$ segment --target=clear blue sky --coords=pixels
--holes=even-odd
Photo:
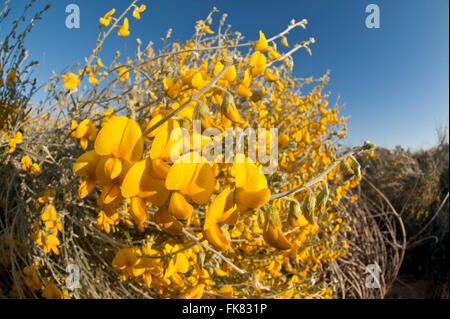
[[[424,148],[434,145],[436,138],[436,127],[449,125],[449,83],[448,0],[290,0],[265,1],[257,0],[227,0],[155,1],[141,0],[137,3],[148,5],[139,22],[130,16],[131,37],[123,38],[112,34],[105,46],[101,55],[104,61],[109,61],[116,50],[120,50],[123,56],[133,56],[136,37],[145,42],[152,40],[157,48],[168,28],[173,28],[172,39],[187,40],[193,32],[195,21],[205,17],[214,5],[221,11],[213,23],[215,27],[222,13],[228,13],[228,23],[250,40],[258,39],[258,30],[263,30],[268,38],[284,29],[293,17],[298,21],[304,18],[308,19],[307,31],[296,30],[287,37],[292,44],[315,36],[316,42],[312,47],[312,58],[303,52],[297,52],[294,56],[295,63],[294,74],[299,77],[321,76],[327,69],[331,69],[331,80],[328,89],[335,99],[338,93],[346,104],[342,114],[352,117],[349,121],[349,134],[345,144],[352,145],[360,144],[367,139],[379,145],[390,147],[401,145],[406,148]],[[52,70],[58,73],[64,68],[89,56],[97,36],[98,18],[113,7],[119,12],[127,6],[128,0],[39,0],[37,5],[52,4],[43,21],[39,21],[26,43],[32,58],[41,61],[39,79],[44,80],[51,75]],[[65,7],[71,3],[78,4],[81,14],[81,29],[66,29],[65,24]],[[368,30],[365,25],[366,14],[365,9],[369,3],[376,3],[380,8],[381,28]],[[16,12],[23,7],[25,0],[14,0],[12,6]]]

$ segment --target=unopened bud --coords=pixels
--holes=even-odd
[[[315,223],[314,219],[314,215],[316,204],[316,199],[312,192],[310,192],[304,201],[302,206],[302,210],[305,217],[308,221],[310,223],[314,225]]]
[[[324,187],[321,191],[317,197],[317,206],[319,207],[324,204],[325,204],[328,198],[328,188],[326,187]]]
[[[345,159],[341,161],[340,166],[341,171],[345,174],[354,174],[354,173],[350,165],[346,159]]]
[[[199,264],[201,268],[203,268],[206,255],[203,249],[200,249],[199,253],[197,255],[197,260],[198,266]]]
[[[203,102],[201,102],[198,106],[198,107],[197,111],[199,116],[205,118],[209,113],[209,108],[207,104]]]
[[[227,56],[222,59],[222,63],[224,66],[231,65],[233,63],[233,59],[231,57]]]
[[[299,218],[301,214],[301,208],[298,202],[291,201],[290,203],[289,212],[289,217],[292,217]]]
[[[356,161],[356,159],[353,163],[352,167],[354,174],[357,178],[360,178],[361,176],[361,171],[359,162]]]

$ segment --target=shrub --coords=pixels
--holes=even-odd
[[[184,43],[171,41],[171,31],[165,36],[163,48],[157,53],[151,41],[145,46],[137,39],[136,57],[121,60],[118,52],[108,64],[101,56],[103,43],[110,36],[131,36],[129,14],[139,20],[146,8],[134,2],[118,17],[113,9],[100,18],[101,29],[97,44],[85,64],[73,66],[66,74],[51,78],[46,88],[47,96],[28,118],[21,121],[27,126],[20,149],[13,151],[3,177],[7,187],[2,192],[3,207],[2,220],[4,263],[12,293],[21,296],[66,297],[249,298],[331,298],[342,288],[329,267],[348,252],[347,234],[353,231],[346,207],[358,199],[349,191],[360,183],[361,174],[356,154],[371,151],[371,143],[345,152],[338,145],[346,133],[345,119],[339,116],[339,105],[330,108],[324,88],[329,81],[328,72],[320,78],[297,79],[292,74],[294,52],[303,48],[310,55],[314,38],[289,47],[286,36],[296,28],[306,28],[307,20],[293,21],[280,34],[267,38],[261,30],[258,40],[245,42],[241,34],[225,26],[226,14],[219,21],[217,30],[212,31],[216,8],[205,19],[196,22],[194,36]],[[80,267],[81,287],[70,292],[64,289],[66,268],[70,263]],[[254,129],[267,140],[254,146],[250,129]],[[233,146],[234,157],[228,158],[221,151]],[[257,149],[258,155],[267,153],[271,162],[253,154]],[[242,133],[248,133],[241,141],[237,137]],[[278,50],[277,41],[287,49]]]

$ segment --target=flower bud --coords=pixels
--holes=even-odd
[[[305,217],[308,221],[310,223],[314,225],[315,223],[314,219],[314,215],[316,204],[316,199],[312,192],[310,192],[304,201],[302,206],[302,210]]]
[[[320,207],[320,206],[325,204],[328,198],[329,193],[328,192],[328,188],[326,187],[324,187],[321,191],[317,197],[317,206]]]
[[[341,171],[345,174],[353,175],[354,173],[350,165],[346,159],[345,159],[341,161],[340,166]]]

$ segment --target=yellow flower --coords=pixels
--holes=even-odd
[[[168,77],[163,79],[163,84],[166,91],[167,97],[168,95],[171,99],[175,99],[178,96],[181,91],[182,87],[181,83],[177,82],[174,81],[173,78]]]
[[[138,7],[136,6],[133,12],[133,16],[134,18],[139,20],[141,18],[140,15],[141,12],[145,11],[146,7],[143,3],[140,7]]]
[[[122,66],[117,69],[117,70],[119,74],[120,78],[120,82],[122,82],[122,84],[125,80],[129,79],[129,69],[125,67]]]
[[[9,148],[9,153],[13,153],[15,151],[16,147],[17,144],[21,144],[23,142],[22,133],[20,132],[15,132],[17,133],[13,133],[12,137],[9,140],[9,144],[10,150]]]
[[[96,78],[94,77],[96,76],[90,75],[89,78],[89,82],[93,84],[97,84],[98,83],[98,79]]]
[[[154,159],[161,158],[167,161],[171,162],[173,157],[180,155],[182,150],[182,141],[183,137],[178,120],[170,119],[165,122],[159,127],[155,131],[151,132],[150,136],[155,136],[155,139],[153,141],[150,152],[150,158]],[[177,139],[171,137],[171,135],[178,133]],[[156,121],[156,118],[155,121],[151,121],[151,125],[153,125],[152,123]],[[175,146],[180,146],[179,148],[175,148]]]
[[[192,87],[197,90],[200,90],[208,84],[211,80],[211,79],[207,74],[207,73],[203,71],[195,74],[192,79]]]
[[[130,213],[137,226],[140,231],[144,231],[144,224],[148,217],[147,215],[146,202],[147,201],[157,206],[163,205],[166,201],[169,195],[169,191],[165,188],[165,178],[169,169],[168,165],[159,159],[153,160],[147,158],[134,164],[127,173],[122,183],[122,196],[125,198],[131,198],[131,206]]]
[[[42,293],[42,297],[46,299],[70,299],[68,295],[68,294],[67,290],[64,289],[63,291],[53,284],[48,284]]]
[[[265,69],[267,60],[264,54],[263,54],[258,51],[256,51],[251,55],[249,63],[252,68],[251,69],[251,74],[254,78],[255,77],[259,75],[264,74]]]
[[[274,60],[279,58],[280,56],[281,58],[281,54],[275,50],[273,50],[273,49],[269,51],[268,56],[271,60]]]
[[[100,67],[105,67],[100,58],[97,58],[97,66]]]
[[[219,85],[225,87],[236,79],[236,69],[234,65],[232,65],[223,75],[217,83]],[[213,71],[214,76],[217,76],[223,68],[224,66],[220,61],[218,62],[217,62]]]
[[[52,234],[48,234],[43,231],[38,231],[38,235],[35,239],[37,244],[43,248],[44,253],[48,253],[51,251],[57,255],[59,255],[59,250],[57,246],[61,243],[60,242],[56,235]]]
[[[196,286],[195,286],[179,296],[179,299],[200,299],[202,298],[205,286],[204,284],[200,284]]]
[[[219,251],[224,251],[228,249],[230,245],[230,241],[225,236],[221,229],[219,228],[218,223],[224,222],[233,225],[236,223],[238,216],[236,206],[234,203],[234,197],[229,187],[226,187],[214,200],[209,207],[206,214],[203,230],[203,233],[210,244]]]
[[[182,278],[178,273],[187,273],[189,270],[189,260],[183,252],[179,252],[170,261],[166,269],[164,274],[164,278],[168,278],[179,287],[184,287],[184,282]],[[180,248],[175,246],[166,245],[164,251],[167,255],[167,253],[172,253]]]
[[[267,183],[266,177],[261,173],[259,168],[253,163],[237,163],[233,163],[232,173],[235,178],[236,191],[236,197],[238,205],[238,209],[242,212],[259,209],[262,206],[269,201],[271,193]]]
[[[33,267],[25,267],[23,270],[25,277],[25,285],[29,288],[34,291],[41,289],[42,285],[42,283],[39,278],[37,270]]]
[[[270,82],[275,82],[279,80],[278,76],[274,73],[270,72],[272,71],[268,69],[266,69],[264,75],[264,77],[265,81]]]
[[[111,226],[114,225],[119,216],[117,212],[115,217],[117,217],[117,219],[110,217],[109,217],[103,210],[99,212],[98,217],[98,218],[95,225],[99,230],[104,230],[108,235],[110,232]]]
[[[99,21],[103,26],[107,26],[111,23],[112,19],[112,16],[115,12],[115,8],[114,8],[108,12],[102,17],[99,20]]]
[[[183,225],[179,222],[177,220],[169,211],[167,208],[160,208],[154,215],[154,222],[156,223],[162,228],[169,233],[173,235],[176,235],[181,233],[183,229]]]
[[[71,137],[74,138],[80,139],[80,144],[83,150],[85,150],[86,149],[88,145],[88,141],[94,141],[97,135],[97,130],[95,124],[89,119],[85,119],[77,126],[75,131],[71,133]],[[71,127],[73,128],[77,124],[73,121]]]
[[[215,33],[209,28],[210,27],[206,25],[203,20],[196,21],[197,25],[201,26],[201,32],[205,32],[206,33],[211,34]]]
[[[233,226],[236,222],[238,217],[237,207],[234,201],[234,194],[229,187],[225,187],[225,189],[218,195],[216,197],[209,207],[205,217],[205,222],[204,227],[207,228],[209,224],[216,223],[226,223]]]
[[[38,202],[42,204],[45,203],[50,203],[50,201],[52,201],[56,194],[56,191],[53,189],[47,189],[44,193],[44,195],[38,198]]]
[[[12,86],[12,84],[16,82],[17,77],[17,73],[16,70],[12,70],[8,73],[7,78],[8,86]]]
[[[278,137],[278,146],[280,149],[284,148],[288,146],[290,142],[290,137],[285,134],[283,134]]]
[[[27,156],[29,155],[24,155],[26,156],[23,156],[21,160],[22,168],[23,171],[27,171],[30,168],[31,164],[31,159]]]
[[[283,233],[281,226],[281,222],[278,213],[277,209],[271,209],[269,208],[266,213],[266,224],[263,231],[263,237],[266,242],[270,245],[278,249],[283,250],[291,249],[293,247],[286,238]]]
[[[33,163],[30,169],[30,174],[36,176],[41,174],[41,169],[37,163]]]
[[[55,208],[54,205],[50,204],[46,204],[48,205],[44,206],[41,212],[41,218],[42,220],[45,224],[47,228],[52,228],[48,226],[53,224],[51,223],[57,220],[57,213]]]
[[[171,196],[169,204],[169,210],[170,212],[175,218],[185,220],[192,216],[194,208],[193,207],[186,199],[183,195],[177,192],[174,192]]]
[[[221,108],[222,114],[228,118],[231,121],[235,123],[243,125],[245,123],[235,105],[232,95],[225,91],[224,96],[222,101]]]
[[[220,294],[224,296],[231,297],[233,297],[233,293],[234,291],[232,286],[228,285],[225,285],[219,289],[218,292]]]
[[[111,179],[118,177],[122,171],[123,161],[137,162],[143,154],[143,139],[141,130],[139,126],[135,121],[124,116],[112,118],[108,121],[98,134],[94,144],[94,148],[96,153],[101,156],[109,156],[104,165],[105,175]]]
[[[269,46],[264,34],[262,31],[259,31],[259,33],[260,37],[258,41],[256,41],[255,46],[255,50],[261,52],[266,52],[269,48]]]
[[[118,36],[129,36],[130,32],[129,31],[129,26],[128,19],[126,18],[124,18],[124,21],[122,26],[119,26],[118,31]]]
[[[64,87],[69,90],[74,88],[79,84],[80,80],[79,80],[77,75],[71,72],[69,72],[68,76],[66,75],[62,75],[61,78],[64,83]]]
[[[181,156],[172,166],[169,171],[165,183],[166,189],[179,191],[180,194],[188,196],[196,203],[200,205],[206,203],[210,198],[215,186],[215,177],[211,165],[205,161],[207,160],[195,152],[191,152]]]
[[[284,36],[283,35],[281,42],[282,45],[289,48],[289,45],[286,37]]]
[[[96,169],[98,162],[100,158],[94,150],[92,150],[83,154],[79,157],[74,165],[74,171],[77,176],[84,176],[88,177],[80,184],[78,191],[79,197],[82,198],[86,197],[93,189],[95,185],[96,181]]]
[[[239,85],[236,90],[236,94],[237,94],[242,97],[246,97],[248,98],[252,96],[252,93],[250,89],[252,79],[249,68],[245,72],[244,78]]]
[[[130,168],[125,177],[122,184],[122,197],[127,198],[138,197],[144,199],[157,206],[162,206],[169,196],[169,192],[165,186],[165,178],[167,175],[170,167],[163,161],[159,159],[152,160],[148,158],[137,162]]]
[[[142,255],[140,249],[136,247],[132,247],[130,248],[124,248],[119,250],[116,254],[112,262],[112,265],[114,269],[122,273],[122,279],[125,280],[130,277],[137,277],[141,275],[145,272],[145,269],[143,268],[136,267],[140,261],[140,258],[136,257]]]

